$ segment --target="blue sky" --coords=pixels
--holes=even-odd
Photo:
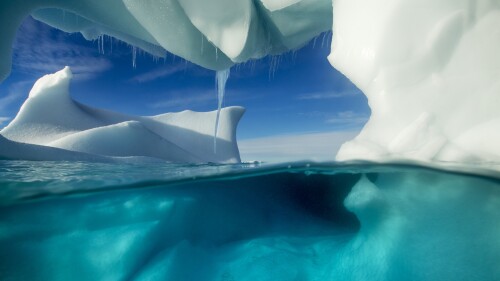
[[[216,109],[215,72],[198,66],[171,54],[165,59],[159,59],[139,51],[134,69],[132,61],[132,47],[122,42],[108,38],[104,38],[104,53],[99,51],[98,42],[87,41],[79,34],[69,34],[53,29],[28,17],[19,30],[14,47],[13,69],[10,77],[0,85],[0,127],[5,126],[16,114],[35,81],[44,74],[55,72],[67,65],[71,66],[75,76],[71,89],[72,98],[91,106],[136,115],[153,115],[184,110],[209,111]],[[281,160],[322,157],[321,150],[331,151],[330,159],[341,143],[355,135],[367,120],[369,111],[365,97],[348,79],[331,67],[325,57],[329,54],[331,34],[325,33],[297,51],[253,61],[232,67],[226,90],[225,106],[239,105],[248,109],[238,128],[238,138],[244,159],[262,158],[272,152]]]

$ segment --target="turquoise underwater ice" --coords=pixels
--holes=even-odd
[[[250,164],[234,165],[108,164],[44,162],[2,161],[0,165],[2,193],[0,212],[0,270],[3,280],[498,280],[500,253],[500,183],[497,178],[449,172],[416,166],[361,164],[315,164],[295,163],[273,166]]]

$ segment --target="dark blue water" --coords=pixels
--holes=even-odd
[[[381,165],[366,163],[293,163],[274,165],[251,163],[236,165],[178,165],[162,163],[117,164],[11,161],[0,161],[0,280],[309,280],[500,280],[500,183],[496,177],[450,172],[409,165]]]

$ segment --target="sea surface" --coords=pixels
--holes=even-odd
[[[215,280],[219,281],[264,280],[500,280],[500,180],[497,172],[480,173],[472,169],[440,169],[408,164],[378,164],[365,162],[337,163],[296,162],[279,164],[245,163],[234,165],[183,165],[160,162],[119,164],[113,163],[0,161],[0,280]]]

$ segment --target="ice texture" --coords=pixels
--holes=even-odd
[[[248,0],[213,0],[209,1],[187,0],[109,0],[105,1],[85,0],[77,1],[55,0],[29,0],[20,2],[14,1],[1,1],[0,6],[0,23],[2,35],[0,42],[0,81],[4,80],[10,71],[11,59],[11,48],[15,33],[24,18],[30,14],[36,19],[67,32],[79,32],[89,40],[95,40],[104,35],[108,35],[128,43],[156,56],[165,56],[167,51],[207,68],[215,70],[227,69],[233,64],[298,48],[315,36],[330,29],[332,20],[331,0],[296,0],[292,1]]]
[[[383,0],[378,1],[360,0],[337,0],[333,2],[334,14],[332,48],[329,58],[331,64],[342,72],[358,86],[367,97],[371,112],[370,119],[361,132],[355,139],[344,144],[338,153],[337,160],[367,159],[381,161],[406,159],[427,162],[448,162],[473,163],[500,162],[500,113],[498,109],[500,102],[500,57],[498,53],[500,46],[500,1],[467,0],[417,1]]]
[[[242,107],[230,107],[217,111],[200,113],[200,112],[185,111],[177,113],[168,113],[151,117],[132,116],[89,107],[73,100],[68,92],[72,74],[68,66],[57,73],[46,75],[37,81],[30,92],[29,96],[12,122],[0,132],[0,142],[20,147],[14,151],[6,145],[0,145],[0,158],[35,160],[51,160],[55,159],[70,160],[107,159],[104,157],[145,157],[161,159],[174,162],[198,163],[203,162],[226,163],[236,163],[241,161],[236,141],[236,127],[244,111]],[[217,154],[213,150],[214,119],[220,114],[219,129],[217,133]],[[34,157],[32,150],[52,151],[56,155],[49,157]],[[31,144],[29,151],[24,148]],[[42,155],[42,151],[35,155]],[[48,149],[47,147],[60,149]]]

